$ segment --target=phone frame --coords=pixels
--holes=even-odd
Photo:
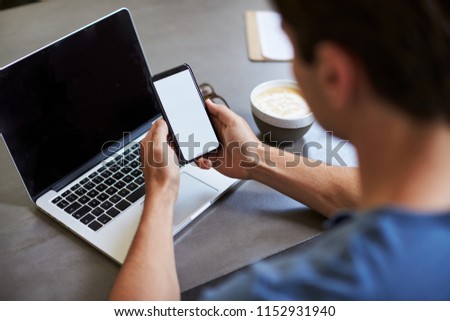
[[[179,164],[182,166],[192,162],[208,154],[216,151],[221,145],[220,137],[213,123],[212,124],[211,116],[206,106],[204,98],[200,90],[194,74],[190,66],[186,63],[168,70],[157,74],[152,77],[152,84],[156,94],[156,97],[160,107],[162,116],[166,122],[168,126],[169,131],[171,138],[171,142],[175,145],[175,150],[179,160]],[[219,144],[219,147],[204,154],[197,156],[192,159],[186,159],[181,150],[178,141],[174,138],[176,137],[173,130],[172,126],[164,109],[163,105],[161,101],[158,93],[156,89],[155,82],[171,76],[178,73],[182,72],[188,70],[191,76],[194,85],[196,89],[211,125],[214,132],[217,140]]]

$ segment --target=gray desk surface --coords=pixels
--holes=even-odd
[[[209,81],[228,101],[234,110],[247,119],[254,130],[258,132],[251,116],[249,105],[249,94],[254,86],[266,80],[293,77],[288,63],[252,63],[247,59],[244,25],[244,11],[270,9],[270,5],[264,0],[135,0],[131,1],[107,0],[49,0],[0,12],[0,66],[4,65],[122,6],[127,6],[132,12],[153,74],[186,62],[191,65],[199,82]],[[120,267],[40,212],[28,198],[3,147],[0,151],[0,300],[102,300],[106,298]],[[256,182],[248,181],[224,197],[176,238],[175,247],[178,271],[182,290],[187,290],[290,247],[320,233],[323,218],[302,205]],[[315,141],[326,145],[325,132],[315,124],[305,137],[291,149],[298,150],[306,141]],[[350,164],[354,164],[355,157],[352,147],[346,146],[339,154]],[[325,160],[325,148],[313,152],[310,156]]]

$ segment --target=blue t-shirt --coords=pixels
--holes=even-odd
[[[414,213],[394,207],[387,207],[362,213],[350,212],[340,214],[328,222],[332,227],[317,243],[301,254],[269,263],[263,262],[254,265],[249,273],[241,273],[228,282],[216,288],[205,291],[203,299],[212,300],[450,300],[450,212],[440,213]]]

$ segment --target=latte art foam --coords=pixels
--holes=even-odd
[[[293,88],[281,87],[277,87],[266,90],[255,97],[255,104],[261,111],[269,115],[280,118],[291,119],[302,117],[310,113],[309,107],[301,95],[299,91]]]

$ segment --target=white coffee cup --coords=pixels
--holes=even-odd
[[[261,84],[254,88],[250,96],[252,112],[256,123],[262,134],[266,139],[270,132],[270,139],[275,142],[279,143],[289,141],[294,141],[303,136],[309,129],[314,121],[313,115],[302,95],[301,90],[296,82],[291,80],[272,80]]]

